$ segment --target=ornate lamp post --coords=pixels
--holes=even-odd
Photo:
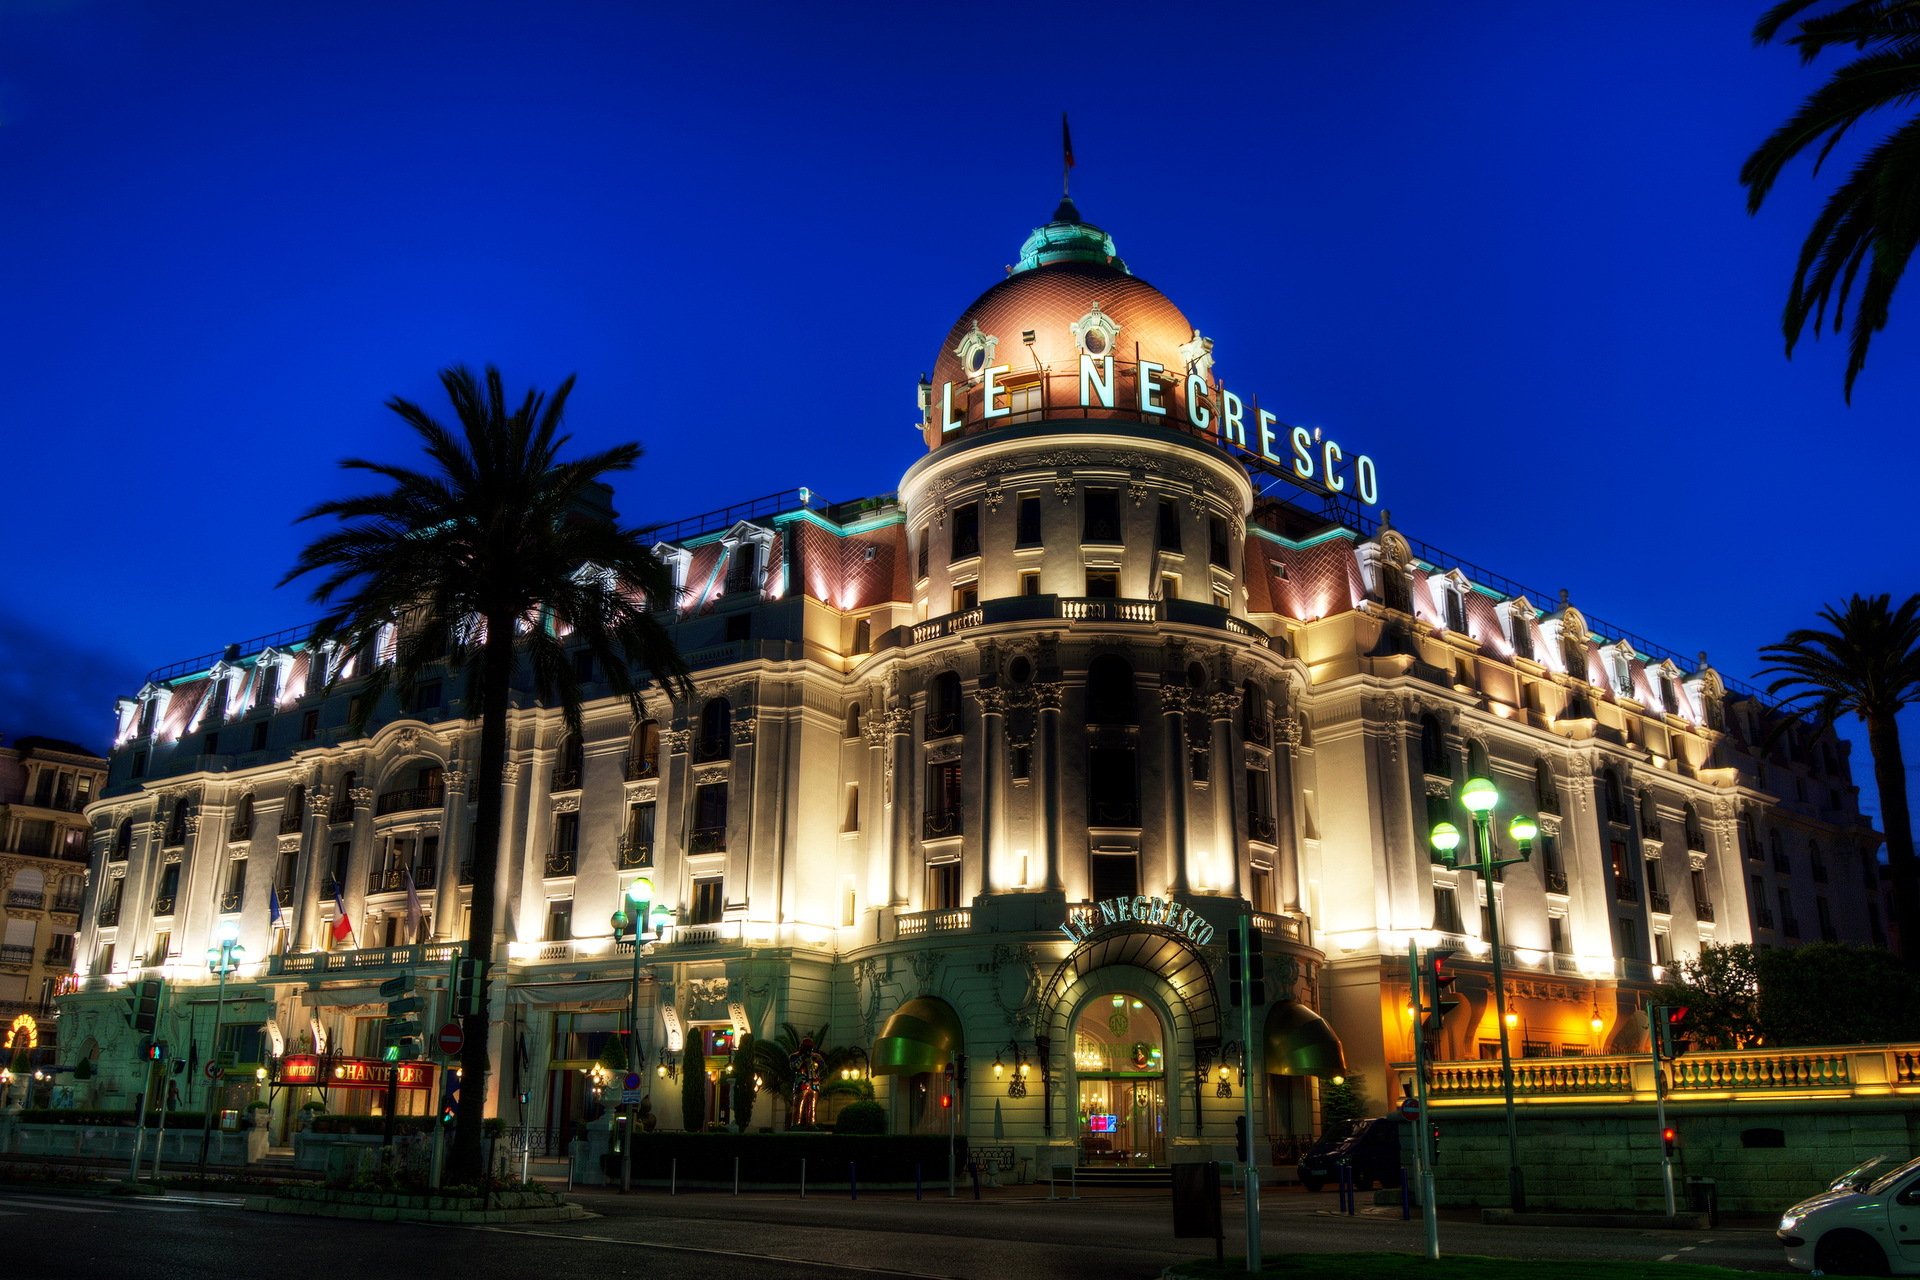
[[[1518,1163],[1513,1074],[1505,997],[1499,914],[1494,887],[1497,869],[1530,860],[1532,841],[1537,837],[1537,825],[1531,817],[1516,814],[1507,829],[1519,848],[1517,857],[1495,858],[1490,819],[1499,799],[1497,790],[1487,778],[1470,778],[1460,790],[1459,801],[1471,816],[1470,829],[1477,841],[1477,848],[1471,847],[1464,858],[1457,857],[1462,833],[1451,823],[1442,821],[1433,826],[1429,840],[1439,860],[1450,866],[1466,865],[1478,872],[1487,896],[1488,941],[1491,948],[1494,995],[1509,1155],[1510,1208],[1515,1212],[1525,1211],[1525,1196],[1522,1174]]]
[[[216,931],[216,945],[207,949],[209,971],[218,976],[214,1024],[207,1065],[206,1101],[202,1144],[199,1160],[199,1172],[204,1177],[208,1163],[211,1132],[215,1107],[215,1090],[224,1067],[219,1062],[219,1038],[222,1027],[224,992],[227,976],[239,967],[244,948],[237,940],[238,926],[233,920],[224,920]]]
[[[630,937],[633,959],[628,1025],[628,1073],[636,1073],[642,1068],[639,1053],[639,1013],[642,952],[653,888],[650,878],[643,875],[630,882],[624,892],[622,904],[612,915],[611,921],[615,940]],[[626,1118],[622,1147],[622,1190],[627,1193],[631,1188],[632,1143],[635,1116],[632,1107],[622,1107]]]

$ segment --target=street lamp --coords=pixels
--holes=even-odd
[[[1458,857],[1462,834],[1451,822],[1435,823],[1429,838],[1438,860],[1452,867],[1464,863],[1479,874],[1487,896],[1487,929],[1492,958],[1492,974],[1509,1154],[1509,1186],[1511,1211],[1522,1212],[1525,1208],[1524,1184],[1518,1160],[1514,1089],[1509,1030],[1515,1020],[1506,1012],[1499,914],[1494,890],[1495,874],[1500,867],[1530,860],[1531,846],[1539,831],[1533,818],[1516,814],[1507,829],[1519,848],[1517,857],[1496,858],[1491,831],[1491,818],[1500,798],[1494,784],[1482,777],[1469,778],[1459,791],[1459,802],[1470,814],[1470,830],[1477,840],[1477,848],[1470,846],[1464,859]]]
[[[228,975],[239,968],[244,947],[237,941],[239,925],[231,920],[223,920],[216,930],[216,945],[207,949],[209,971],[218,976],[214,1026],[208,1058],[202,1145],[199,1160],[199,1172],[204,1178],[208,1161],[212,1125],[215,1108],[214,1087],[225,1069],[219,1060],[219,1041],[222,1021],[225,983]]]
[[[653,891],[651,879],[643,874],[630,882],[624,891],[621,905],[611,916],[614,939],[631,938],[633,963],[628,1025],[628,1074],[636,1074],[640,1068],[638,1043],[642,948]],[[632,1145],[634,1109],[623,1105],[625,1128],[622,1144],[622,1193],[631,1190]]]

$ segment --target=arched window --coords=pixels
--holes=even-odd
[[[727,758],[731,751],[731,708],[729,700],[722,696],[708,700],[702,708],[696,758],[700,763]]]
[[[1266,713],[1265,699],[1255,681],[1248,681],[1243,685],[1241,714],[1242,718],[1242,732],[1247,741],[1262,744],[1268,743],[1271,738],[1271,725]]]
[[[1606,816],[1610,822],[1622,824],[1627,823],[1627,804],[1621,780],[1616,770],[1608,768],[1603,771],[1602,779]]]
[[[1116,655],[1109,654],[1095,658],[1089,666],[1087,677],[1087,719],[1089,724],[1110,725],[1137,725],[1136,695],[1133,670],[1126,660]]]
[[[1421,743],[1421,758],[1423,771],[1430,776],[1451,778],[1452,774],[1445,743],[1444,731],[1437,717],[1430,714],[1423,714],[1420,721]]]
[[[230,831],[230,838],[237,840],[247,839],[251,836],[254,820],[254,793],[248,792],[241,797],[237,804],[234,818]]]
[[[1488,753],[1484,744],[1476,740],[1469,740],[1467,756],[1468,766],[1468,777],[1473,778],[1490,778],[1490,765]]]
[[[551,787],[555,792],[580,788],[583,756],[581,740],[577,734],[570,731],[562,735],[556,755]]]
[[[352,793],[357,784],[357,772],[349,770],[343,775],[334,796],[329,821],[335,823],[351,821],[353,816],[353,804]]]
[[[962,728],[961,709],[961,689],[959,675],[950,671],[944,671],[934,677],[929,687],[925,736],[929,739],[949,737],[959,734]]]
[[[1638,808],[1640,820],[1640,828],[1643,836],[1656,839],[1660,838],[1662,833],[1657,806],[1649,791],[1643,788],[1638,793]]]
[[[1687,848],[1691,851],[1704,851],[1706,847],[1703,830],[1696,807],[1690,803],[1685,806],[1683,820]]]
[[[659,738],[659,724],[654,719],[636,720],[630,732],[626,774],[628,780],[658,776]]]
[[[851,739],[860,737],[862,733],[862,722],[863,712],[861,704],[857,702],[850,705],[847,711],[843,733],[843,737]]]
[[[114,860],[124,860],[129,857],[133,838],[133,818],[127,817],[122,820],[116,831],[113,847]]]
[[[1535,777],[1536,806],[1540,813],[1559,814],[1561,810],[1557,784],[1550,764],[1544,757],[1536,758]]]

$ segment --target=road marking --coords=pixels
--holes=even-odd
[[[669,1244],[647,1241],[644,1246],[648,1252],[669,1251],[690,1254],[773,1261],[830,1271],[837,1273],[900,1277],[906,1280],[958,1280],[952,1276],[887,1268],[860,1266],[840,1261],[823,1261],[786,1255],[707,1247]],[[630,1247],[642,1242],[620,1237],[535,1230],[498,1226],[481,1226],[467,1227],[463,1224],[443,1224],[464,1229],[564,1240],[598,1242]]]
[[[1657,1260],[1661,1262],[1672,1262],[1676,1260],[1678,1256],[1677,1252],[1663,1255]]]
[[[40,1201],[31,1201],[24,1197],[16,1197],[8,1196],[6,1200],[16,1203],[32,1203],[35,1208],[51,1211],[98,1215],[108,1214],[110,1210],[103,1208],[82,1206],[50,1200]]]

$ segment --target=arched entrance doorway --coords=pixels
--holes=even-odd
[[[1073,1060],[1077,1084],[1076,1137],[1081,1165],[1129,1167],[1159,1165],[1167,1162],[1168,1048],[1163,1021],[1140,995],[1125,990],[1089,1000],[1082,1008],[1074,1025]]]

